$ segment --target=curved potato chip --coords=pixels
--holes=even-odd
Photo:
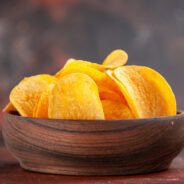
[[[137,66],[124,66],[114,70],[114,74],[110,71],[107,72],[112,79],[118,84],[125,98],[135,117],[140,118],[153,117],[171,115],[176,115],[176,102],[175,97],[170,87],[167,82],[160,74],[153,70],[147,67]]]
[[[5,107],[3,110],[3,112],[16,112],[17,110],[16,109],[10,101]]]
[[[128,59],[128,54],[124,51],[120,49],[116,50],[115,50],[110,53],[105,59],[103,62],[103,65],[105,65],[106,69],[112,69],[122,66],[126,64]]]
[[[57,78],[60,78],[68,74],[75,73],[82,73],[86,74],[92,78],[96,83],[99,89],[99,92],[101,96],[101,92],[108,90],[115,91],[121,95],[121,93],[119,89],[112,79],[108,77],[106,73],[103,72],[92,66],[98,66],[98,64],[88,62],[79,60],[72,60],[64,66],[64,68],[59,71],[56,75]]]
[[[46,90],[43,90],[40,97],[38,102],[35,107],[33,111],[33,117],[40,118],[48,118],[48,113],[49,101],[49,97],[51,94],[52,90],[54,86],[54,84],[49,84],[51,85],[47,85],[49,86],[44,89]]]
[[[133,118],[133,116],[130,109],[129,108],[127,104],[121,101],[105,100],[101,100],[102,103],[105,116],[105,119],[109,120],[114,119],[128,119]]]
[[[49,118],[73,119],[104,119],[104,114],[102,104],[100,100],[99,95],[98,89],[96,84],[88,75],[80,73],[73,73],[67,75],[63,77],[57,82],[52,91],[51,95],[49,99]]]
[[[109,99],[107,100],[112,100],[117,101],[115,100],[120,100],[124,102],[125,102],[125,100],[122,94],[120,94],[115,91],[108,89],[105,88],[104,90],[100,89],[102,90],[100,94],[100,99],[103,100]]]
[[[57,72],[55,76],[58,78],[60,78],[70,71],[72,71],[76,69],[76,70],[78,69],[79,70],[82,66],[82,70],[84,68],[85,70],[86,66],[88,69],[88,67],[96,69],[100,71],[104,71],[105,69],[105,67],[104,66],[100,64],[94,63],[88,61],[78,60],[71,58],[70,59],[69,58],[63,68],[59,71]]]
[[[33,110],[39,99],[42,92],[48,85],[56,82],[56,78],[50,75],[42,74],[43,75],[38,75],[30,77],[25,78],[15,87],[13,89],[10,94],[10,101],[17,110],[18,111],[20,115],[30,117],[34,116],[33,115]]]
[[[94,79],[95,80],[101,82],[99,81],[104,80],[106,79],[106,75],[102,72],[101,72],[95,68],[93,67],[91,67],[91,63],[90,62],[90,66],[88,62],[87,62],[79,60],[73,60],[71,61],[65,65],[63,69],[61,69],[57,74],[56,72],[56,77],[59,79],[64,76],[71,73],[84,73],[88,75]]]
[[[165,104],[165,109],[164,109],[166,114],[164,115],[176,115],[177,111],[177,107],[176,98],[173,91],[171,87],[167,81],[161,74],[154,70],[148,67],[142,66],[138,66],[140,67],[136,67],[136,68],[144,77],[148,79],[152,86],[154,86],[158,92],[161,96],[162,100]],[[159,108],[163,109],[160,107],[159,107]]]

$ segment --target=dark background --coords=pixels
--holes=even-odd
[[[179,109],[184,108],[184,83],[183,85],[184,71],[184,0],[100,0],[21,0],[1,0],[0,3],[0,109],[8,102],[8,96],[11,88],[21,80],[24,76],[28,76],[40,73],[48,73],[53,74],[59,70],[63,65],[67,58],[71,57],[98,62],[101,62],[104,58],[111,50],[119,48],[126,50],[129,55],[129,59],[128,64],[146,65],[155,69],[165,76],[171,85],[176,95]]]

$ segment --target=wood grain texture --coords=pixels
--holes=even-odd
[[[84,121],[66,120],[55,120],[43,119],[25,118],[20,116],[4,113],[3,134],[6,145],[10,151],[19,161],[21,166],[28,170],[47,173],[73,175],[125,175],[147,173],[159,171],[167,169],[173,159],[180,151],[184,144],[184,114],[182,113],[172,117],[130,120],[97,121],[89,120]]]
[[[122,184],[176,184],[182,184],[184,180],[184,159],[183,154],[179,155],[172,164],[169,170],[162,172],[142,175],[124,176],[103,176],[99,177],[85,176],[72,176],[58,175],[44,174],[32,172],[26,172],[25,170],[21,169],[17,162],[10,154],[6,148],[0,146],[0,183],[12,184],[34,184],[32,183],[41,184],[59,184],[63,183],[70,184]]]

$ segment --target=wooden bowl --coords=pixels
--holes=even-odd
[[[184,112],[179,112],[176,116],[153,118],[148,119],[116,120],[65,120],[47,119],[27,118],[8,113],[4,113],[3,134],[6,145],[12,154],[16,157],[23,168],[28,170],[46,173],[73,175],[127,175],[145,173],[155,172],[164,170],[168,168],[171,162],[181,150],[184,144]]]

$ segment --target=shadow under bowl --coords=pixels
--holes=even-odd
[[[162,171],[167,169],[172,161],[182,149],[184,144],[184,112],[180,112],[175,116],[163,117],[144,119],[120,120],[69,120],[28,118],[8,113],[4,113],[3,132],[5,143],[10,152],[17,158],[20,164],[24,169],[38,172],[69,175],[126,175],[139,174]]]

